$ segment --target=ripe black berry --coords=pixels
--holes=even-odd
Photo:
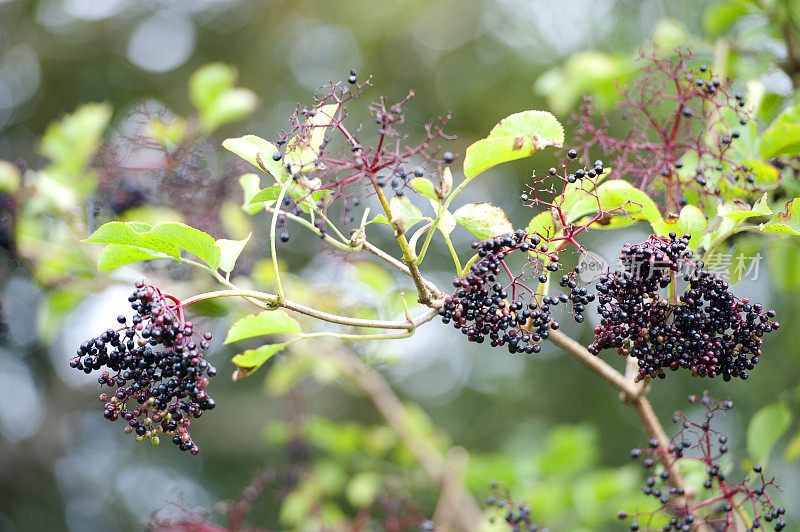
[[[135,312],[130,325],[105,331],[99,336],[84,342],[70,362],[70,366],[87,374],[105,368],[97,382],[114,390],[111,394],[102,393],[99,398],[104,404],[104,417],[112,422],[122,417],[127,423],[124,433],[135,433],[137,441],[148,439],[156,446],[159,442],[159,434],[166,434],[180,448],[196,455],[200,450],[188,434],[192,418],[199,418],[204,410],[212,410],[216,404],[205,389],[217,370],[205,360],[202,351],[208,348],[211,333],[201,335],[195,331],[192,322],[185,320],[182,307],[176,299],[162,294],[157,288],[138,283],[136,289],[128,299]],[[128,321],[120,315],[116,320],[123,324]],[[199,343],[192,339],[196,335],[201,337]]]
[[[595,340],[588,348],[594,355],[607,348],[617,349],[618,354],[637,358],[639,366],[638,379],[663,378],[665,367],[672,370],[687,369],[698,377],[746,378],[761,356],[762,336],[780,327],[762,307],[737,298],[730,292],[728,283],[704,269],[701,261],[693,262],[688,246],[689,236],[677,237],[673,232],[669,238],[651,237],[643,243],[624,247],[621,258],[625,270],[601,277],[597,283],[600,323],[595,329]],[[685,292],[671,301],[662,293],[681,274],[688,286]]]

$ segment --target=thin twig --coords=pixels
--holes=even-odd
[[[331,357],[340,362],[340,369],[347,373],[367,395],[380,414],[408,448],[427,473],[442,489],[442,503],[450,505],[450,511],[442,513],[449,519],[453,519],[452,525],[459,531],[476,531],[482,522],[482,513],[478,505],[460,482],[455,482],[453,476],[454,472],[449,471],[446,459],[433,443],[423,434],[416,431],[406,408],[380,373],[368,367],[356,356],[339,350]]]

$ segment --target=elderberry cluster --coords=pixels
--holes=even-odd
[[[643,466],[651,473],[642,489],[642,493],[659,501],[660,508],[650,513],[635,513],[619,512],[618,517],[623,520],[630,518],[636,519],[630,526],[630,530],[639,530],[644,517],[647,517],[647,530],[656,524],[661,531],[689,531],[698,523],[704,523],[714,530],[728,530],[746,512],[751,513],[746,517],[753,520],[748,532],[762,528],[765,523],[774,523],[774,529],[779,532],[785,529],[786,524],[782,517],[786,512],[784,508],[775,505],[768,491],[778,489],[773,479],[768,479],[757,464],[752,467],[753,475],[740,483],[725,476],[719,459],[728,453],[728,437],[711,428],[711,422],[716,415],[725,413],[734,407],[731,400],[717,401],[705,395],[689,395],[689,402],[701,404],[705,409],[703,421],[693,423],[681,411],[674,414],[673,421],[681,426],[680,430],[666,449],[659,446],[658,440],[652,438],[647,449],[632,449],[631,458],[637,459],[644,455]],[[691,506],[685,496],[684,479],[680,477],[681,462],[690,460],[702,463],[707,477]],[[661,470],[656,473],[652,472],[653,468]]]
[[[98,399],[104,403],[104,417],[112,422],[122,417],[128,424],[123,431],[127,434],[134,433],[137,441],[149,440],[156,446],[159,442],[159,434],[171,436],[173,443],[182,450],[197,454],[199,450],[189,433],[192,418],[200,418],[203,412],[216,407],[213,399],[205,390],[210,378],[217,374],[217,369],[204,358],[203,351],[209,348],[210,333],[200,334],[194,331],[192,322],[185,320],[179,302],[170,296],[163,295],[157,288],[139,283],[128,299],[135,313],[130,321],[121,314],[117,319],[121,327],[107,330],[97,337],[84,342],[70,362],[71,367],[88,374],[106,368],[98,379],[100,385],[115,389],[113,393],[101,393]],[[194,341],[194,336],[199,336],[199,342]]]
[[[639,367],[638,379],[665,377],[664,368],[673,370],[688,369],[696,376],[707,377],[721,376],[726,382],[733,377],[744,379],[759,361],[763,335],[779,328],[772,310],[765,311],[760,304],[751,304],[748,299],[739,300],[730,292],[728,283],[718,276],[704,269],[703,261],[691,261],[692,253],[688,246],[690,235],[677,236],[671,232],[668,238],[652,236],[641,244],[624,246],[621,257],[624,270],[601,277],[597,283],[600,323],[594,330],[595,340],[587,349],[596,356],[602,349],[615,348],[620,355],[637,358]],[[676,286],[681,270],[688,289],[678,297],[663,297],[662,291],[672,283]]]
[[[490,486],[494,494],[486,498],[486,506],[498,509],[501,517],[504,522],[510,526],[512,532],[549,532],[548,528],[540,528],[539,525],[532,521],[531,508],[526,504],[518,504],[513,501],[508,494],[505,486],[500,487],[496,481],[491,481]],[[489,522],[494,523],[496,517],[492,516]]]
[[[480,343],[488,336],[492,347],[507,346],[510,353],[538,353],[541,348],[538,342],[549,337],[548,328],[558,329],[559,323],[552,320],[550,306],[561,302],[556,296],[543,296],[540,302],[535,299],[526,304],[518,298],[510,301],[507,289],[498,280],[506,255],[517,250],[527,252],[535,249],[541,252],[547,252],[547,245],[536,235],[530,235],[521,229],[516,232],[473,244],[479,258],[470,268],[469,273],[453,282],[458,291],[452,296],[447,297],[439,313],[444,323],[450,323],[468,337],[469,341]],[[556,271],[560,266],[554,262],[545,267],[550,271]],[[548,276],[541,272],[539,281],[545,282]]]

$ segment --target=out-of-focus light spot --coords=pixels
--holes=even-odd
[[[565,3],[552,0],[494,0],[493,5],[485,8],[484,22],[495,39],[516,50],[532,62],[549,63],[582,49],[592,46],[603,38],[613,26],[610,22],[611,10],[615,4],[615,0],[576,0],[569,3],[569,24],[565,23]]]
[[[91,0],[63,0],[63,8],[66,13],[75,18],[86,20],[101,20],[112,16],[118,13],[125,5],[125,0],[105,0],[101,1]]]
[[[195,31],[193,23],[184,16],[176,14],[158,14],[141,22],[131,36],[128,47],[127,54],[128,59],[138,67],[151,72],[166,72],[181,66],[190,56],[195,46]]]
[[[89,297],[77,307],[66,317],[62,330],[50,345],[50,358],[54,368],[63,381],[72,386],[91,385],[97,386],[97,375],[88,375],[69,367],[68,362],[74,356],[81,343],[100,334],[110,326],[116,325],[115,317],[121,314],[132,316],[132,311],[126,299],[133,290],[133,282],[129,285],[114,285],[99,293]]]
[[[350,68],[358,69],[360,62],[360,55],[357,43],[349,28],[338,26],[310,25],[304,28],[300,27],[301,35],[293,45],[289,54],[289,60],[293,73],[299,84],[309,90],[314,90],[329,81],[336,81],[345,78]]]
[[[29,368],[23,363],[5,357],[0,360],[0,404],[7,405],[0,410],[0,431],[6,439],[14,443],[24,440],[36,434],[41,426],[45,415],[45,411],[41,396]]]
[[[3,317],[8,327],[7,334],[13,344],[23,347],[28,346],[36,342],[38,338],[36,327],[37,311],[42,295],[40,291],[29,278],[16,275],[6,281],[2,291],[3,305]],[[18,354],[22,355],[27,351],[21,350]]]
[[[0,129],[4,126],[8,116],[13,109],[28,100],[35,94],[40,82],[41,75],[38,57],[32,48],[26,45],[20,45],[6,51],[0,59]]]

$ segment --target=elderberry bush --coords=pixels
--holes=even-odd
[[[683,412],[677,412],[672,420],[681,427],[667,449],[661,448],[655,439],[650,441],[648,448],[631,450],[631,458],[638,459],[643,456],[643,467],[651,473],[642,489],[643,494],[658,500],[658,510],[646,513],[619,512],[620,520],[633,519],[629,530],[689,531],[702,522],[716,531],[738,531],[737,522],[745,522],[748,532],[766,528],[769,523],[778,532],[785,529],[785,508],[776,505],[769,493],[780,490],[772,478],[767,477],[758,463],[752,467],[752,475],[739,482],[727,477],[719,460],[728,453],[728,437],[711,428],[715,416],[726,414],[734,406],[731,400],[717,401],[705,394],[689,396],[689,403],[700,403],[705,410],[702,422],[691,421]],[[682,487],[681,464],[691,461],[699,462],[705,470],[706,478],[694,499],[686,496],[686,489]]]
[[[671,232],[668,238],[653,236],[643,243],[625,246],[620,256],[624,269],[601,277],[597,284],[600,324],[594,329],[595,341],[587,348],[595,355],[605,349],[616,349],[619,354],[636,358],[639,366],[638,379],[665,378],[664,368],[672,370],[687,369],[699,377],[722,377],[726,382],[735,377],[745,379],[758,362],[762,353],[763,335],[779,328],[779,323],[773,320],[776,313],[746,299],[739,299],[729,291],[729,284],[717,275],[706,270],[702,261],[693,261],[689,235],[677,236]],[[682,281],[689,285],[679,297],[675,285],[682,270]],[[671,283],[673,296],[661,294]]]
[[[192,322],[185,320],[181,305],[174,297],[163,294],[155,287],[139,282],[128,299],[135,313],[130,321],[122,314],[116,319],[122,327],[106,330],[97,337],[83,342],[70,362],[71,367],[88,374],[100,370],[99,385],[111,388],[113,392],[99,394],[99,400],[104,403],[104,417],[111,422],[123,418],[127,423],[124,429],[125,434],[135,433],[136,441],[150,440],[156,446],[160,435],[171,436],[172,442],[181,450],[196,454],[200,451],[189,433],[192,418],[200,418],[204,411],[215,409],[215,401],[205,390],[211,377],[217,375],[217,369],[206,360],[203,353],[209,346],[212,334],[195,332]]]

